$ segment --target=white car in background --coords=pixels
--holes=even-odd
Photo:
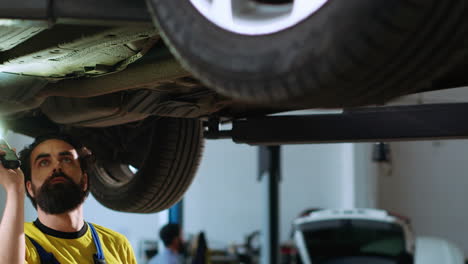
[[[424,237],[415,238],[410,225],[409,219],[383,210],[371,209],[328,209],[314,211],[294,221],[294,237],[303,263],[308,264],[360,264],[364,263],[383,264],[464,264],[464,256],[461,250],[453,244],[443,239]]]

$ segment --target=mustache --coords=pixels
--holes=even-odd
[[[50,183],[50,181],[51,181],[55,178],[59,177],[63,177],[65,179],[70,182],[73,182],[71,178],[68,175],[61,171],[56,171],[50,176],[49,177],[46,181],[46,183]]]

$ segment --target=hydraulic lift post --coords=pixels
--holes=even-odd
[[[264,192],[264,218],[261,233],[261,250],[260,252],[261,264],[279,264],[280,258],[279,233],[279,213],[280,209],[279,196],[280,198],[279,186],[281,178],[280,153],[280,146],[259,146],[259,169],[258,180],[263,182]]]
[[[169,208],[168,221],[170,223],[174,223],[179,224],[182,228],[183,224],[183,199],[182,199],[171,207]]]

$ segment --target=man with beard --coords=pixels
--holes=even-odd
[[[20,153],[21,169],[11,170],[0,165],[0,184],[5,188],[7,195],[7,200],[0,227],[0,263],[132,263],[136,263],[134,253],[128,241],[123,235],[98,225],[85,222],[83,214],[83,203],[89,192],[89,187],[87,170],[87,160],[90,156],[90,152],[67,135],[47,135],[38,138]],[[37,210],[38,218],[32,223],[24,223],[24,196],[25,192]]]

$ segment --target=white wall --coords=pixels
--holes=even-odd
[[[242,145],[236,145],[231,142],[224,141],[207,141],[202,161],[196,177],[194,181],[184,197],[184,234],[194,234],[202,230],[206,231],[207,237],[213,245],[242,240],[246,234],[257,229],[260,225],[261,219],[252,216],[258,215],[258,211],[261,207],[261,188],[256,181],[257,173],[256,159],[257,155],[255,149]]]
[[[376,163],[372,161],[372,149],[374,144],[368,143],[360,143],[358,144],[352,144],[354,152],[353,151],[354,157],[352,161],[351,161],[354,166],[354,195],[355,199],[354,204],[357,208],[377,208],[378,190],[378,167]]]
[[[352,207],[354,203],[353,178],[352,171],[347,170],[346,163],[353,158],[351,153],[346,152],[346,149],[350,147],[350,144],[323,144],[319,145],[291,145],[283,147],[282,158],[282,172],[283,180],[281,184],[280,233],[280,241],[286,240],[289,234],[292,221],[297,217],[300,212],[307,208],[316,207],[324,208],[331,207]]]
[[[379,204],[382,208],[403,214],[411,218],[416,234],[421,235],[430,235],[442,237],[454,242],[463,249],[464,253],[468,256],[468,230],[467,226],[468,216],[468,140],[454,140],[452,141],[417,142],[391,143],[393,161],[391,175],[379,175]]]
[[[184,225],[185,233],[196,233],[201,230],[205,231],[211,247],[223,247],[231,243],[243,243],[246,235],[261,228],[262,223],[263,206],[262,183],[257,181],[257,156],[258,148],[246,145],[236,145],[231,140],[207,141],[203,159],[197,176],[184,198]],[[280,238],[282,242],[288,238],[292,221],[303,209],[314,207],[349,207],[354,205],[355,195],[353,190],[355,171],[354,165],[350,165],[354,159],[355,151],[352,144],[325,144],[321,145],[295,145],[282,147],[282,179],[280,193],[280,230]]]

